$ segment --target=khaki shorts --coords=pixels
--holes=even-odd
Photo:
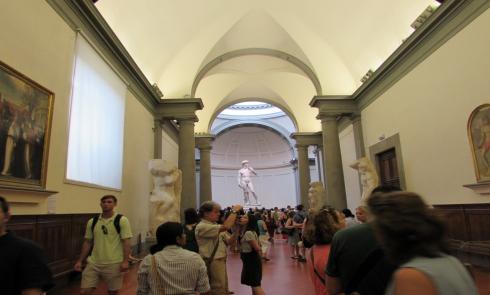
[[[120,263],[112,264],[98,264],[88,263],[85,269],[83,270],[82,275],[81,288],[84,289],[95,288],[99,285],[99,280],[102,279],[107,283],[109,291],[114,291],[118,290],[122,287],[123,277],[123,273],[120,272]]]

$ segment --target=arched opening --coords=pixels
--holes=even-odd
[[[288,205],[295,206],[298,202],[298,179],[295,158],[294,142],[290,137],[291,133],[297,132],[295,121],[280,107],[268,102],[257,99],[238,102],[223,108],[213,116],[209,129],[215,136],[211,153],[211,171],[212,193],[213,199],[222,205],[227,206],[239,203],[244,203],[244,193],[238,185],[238,172],[244,160],[248,160],[250,165],[257,171],[257,175],[252,175],[252,182],[261,207],[284,207]]]

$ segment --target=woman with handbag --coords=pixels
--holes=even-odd
[[[206,266],[199,254],[181,248],[186,242],[183,226],[179,223],[173,222],[166,222],[158,227],[156,232],[157,244],[150,248],[150,255],[146,256],[143,260],[138,271],[138,284],[137,295],[189,294],[204,293],[208,292],[210,289]]]
[[[240,224],[242,227],[242,234],[240,238],[240,255],[243,265],[241,276],[241,283],[252,287],[252,295],[266,295],[261,287],[262,273],[262,263],[261,259],[262,253],[258,235],[259,230],[258,229],[257,221],[254,215],[243,215],[240,219]]]

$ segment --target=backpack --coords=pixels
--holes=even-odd
[[[184,249],[198,253],[199,253],[199,248],[195,235],[195,230],[197,225],[194,225],[190,231],[187,227],[188,226],[183,225],[184,229],[184,233],[186,234],[187,240],[186,238],[186,243],[183,247]]]
[[[121,232],[120,221],[123,215],[121,214],[117,214],[113,222],[114,225],[118,234],[120,235]],[[94,232],[95,226],[97,223],[99,219],[99,215],[98,215],[93,218],[93,219],[91,227],[92,235],[93,236],[94,236]]]

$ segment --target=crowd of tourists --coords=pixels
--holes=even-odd
[[[244,210],[241,205],[224,208],[212,201],[204,202],[198,210],[191,208],[184,210],[184,223],[167,222],[160,225],[156,232],[156,242],[139,264],[137,294],[200,294],[223,295],[233,294],[228,285],[227,257],[230,251],[239,253],[242,262],[241,283],[250,287],[252,295],[266,294],[261,284],[263,264],[270,260],[271,245],[279,238],[287,239],[292,261],[307,264],[316,295],[337,294],[478,294],[472,275],[458,259],[451,255],[446,241],[444,224],[419,195],[392,187],[377,187],[362,206],[356,208],[355,217],[348,208],[340,211],[327,205],[318,210],[306,210],[301,204],[294,208],[252,209]],[[83,294],[93,294],[101,279],[107,283],[109,294],[116,294],[122,286],[123,273],[129,269],[131,228],[127,218],[115,212],[118,199],[110,194],[101,198],[102,213],[87,223],[82,251],[73,269],[82,272],[81,288]],[[6,229],[10,214],[8,202],[0,196],[0,282],[3,294],[41,294],[53,285],[51,275],[42,252],[37,245],[17,237]]]

